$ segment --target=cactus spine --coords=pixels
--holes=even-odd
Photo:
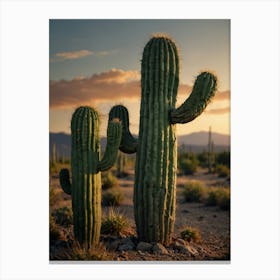
[[[186,123],[192,121],[203,112],[216,90],[216,77],[208,72],[201,73],[196,80],[191,94],[185,102],[177,109],[175,108],[179,79],[179,57],[176,45],[171,39],[164,36],[152,37],[144,49],[141,68],[141,98],[140,121],[139,137],[138,142],[134,139],[127,142],[135,144],[131,152],[137,152],[136,158],[134,198],[134,213],[138,236],[140,240],[151,242],[170,243],[174,228],[176,204],[176,186],[177,152],[176,123]],[[119,117],[126,126],[123,130],[129,132],[128,125],[128,115],[119,113],[126,110],[120,105],[112,108],[110,113],[111,117]],[[127,143],[124,138],[121,143]],[[123,134],[123,138],[129,133]],[[125,123],[122,118],[127,119]]]
[[[99,241],[101,225],[101,175],[100,171],[108,170],[115,162],[121,138],[121,125],[119,121],[114,120],[108,123],[107,136],[108,137],[106,150],[103,158],[100,162],[99,116],[97,112],[93,109],[89,107],[79,107],[73,114],[71,122],[71,157],[72,179],[72,185],[70,184],[69,171],[65,169],[60,170],[60,182],[63,189],[66,193],[72,195],[73,222],[74,224],[74,234],[79,243],[87,248],[97,244]]]

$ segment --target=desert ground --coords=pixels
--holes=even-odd
[[[114,211],[121,214],[128,220],[129,226],[125,231],[117,235],[101,234],[100,245],[93,254],[87,253],[80,248],[75,248],[75,243],[73,233],[73,226],[70,221],[67,225],[63,224],[56,224],[56,229],[60,232],[56,236],[50,235],[50,261],[82,260],[101,261],[145,261],[210,261],[215,260],[226,261],[230,261],[230,209],[223,210],[216,206],[208,206],[202,202],[185,202],[183,193],[184,185],[190,181],[194,180],[202,182],[209,188],[214,186],[229,187],[230,184],[229,179],[221,178],[214,174],[208,174],[207,169],[199,168],[195,174],[191,175],[178,175],[177,180],[177,202],[175,226],[173,241],[170,245],[166,247],[155,244],[138,243],[134,221],[133,206],[133,196],[134,172],[132,167],[127,170],[127,176],[122,178],[118,178],[119,188],[125,197],[119,206],[114,206]],[[52,194],[50,197],[50,217],[52,217],[54,212],[58,209],[65,207],[71,208],[71,197],[63,192],[59,184],[58,170],[50,173],[50,187]],[[183,240],[180,233],[186,226],[196,229],[201,234],[198,240]],[[112,208],[109,206],[102,206],[102,212],[105,217]]]

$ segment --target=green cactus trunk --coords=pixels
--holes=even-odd
[[[142,87],[140,118],[139,139],[134,139],[129,130],[129,119],[127,109],[121,105],[114,106],[110,111],[109,119],[118,118],[122,121],[122,137],[120,150],[126,153],[137,153],[136,158],[134,198],[134,214],[139,239],[148,242],[159,242],[167,245],[171,240],[174,229],[176,202],[176,184],[177,154],[176,123],[187,123],[198,117],[204,110],[216,92],[217,80],[216,76],[208,72],[203,72],[197,76],[192,92],[182,105],[175,109],[179,77],[179,57],[175,43],[169,38],[163,35],[152,38],[144,48],[141,71],[141,89]]]
[[[97,165],[99,161],[100,153],[99,130],[99,121],[98,114],[93,110],[87,107],[82,107],[74,113],[71,124],[72,140],[71,160],[72,170],[72,204],[73,212],[74,232],[76,239],[87,247],[93,244],[97,244],[100,236],[101,222],[101,173],[98,172]]]
[[[142,62],[142,78],[141,82],[142,90],[141,108],[140,115],[139,145],[137,150],[135,188],[134,197],[135,217],[139,239],[150,242],[154,241],[168,244],[174,228],[176,203],[176,180],[177,156],[176,125],[171,124],[169,120],[169,111],[175,108],[179,75],[179,65],[177,49],[174,43],[170,39],[154,38],[149,41],[144,50]]]
[[[62,169],[60,172],[60,184],[65,193],[72,195],[73,222],[74,224],[74,234],[77,241],[86,248],[90,248],[98,243],[100,235],[101,225],[101,171],[105,171],[112,167],[116,161],[118,150],[120,144],[122,132],[122,125],[118,119],[109,121],[107,131],[107,145],[102,160],[100,160],[99,116],[97,112],[93,109],[89,107],[80,107],[73,113],[71,124],[72,145],[71,154],[72,180],[72,186],[70,180],[69,169]]]

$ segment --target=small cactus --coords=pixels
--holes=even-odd
[[[127,159],[125,154],[119,151],[118,157],[117,160],[117,175],[118,177],[122,177],[126,176]]]
[[[101,223],[101,171],[105,171],[111,168],[115,163],[121,139],[122,127],[120,121],[116,119],[109,121],[107,131],[107,146],[102,160],[100,160],[99,116],[95,110],[89,107],[79,107],[73,114],[71,122],[71,155],[72,185],[70,182],[69,170],[63,168],[60,172],[60,183],[63,190],[68,194],[72,196],[72,202],[74,229],[75,237],[81,245],[89,248],[99,242]]]

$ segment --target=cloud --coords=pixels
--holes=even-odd
[[[88,50],[79,50],[81,51],[69,52],[64,52],[56,53],[55,56],[55,61],[57,61],[56,58],[60,61],[76,59],[87,56],[92,55],[93,55],[93,52]]]
[[[96,56],[105,56],[110,54],[110,52],[106,51],[99,51],[81,50],[77,50],[79,51],[67,52],[60,52],[55,54],[54,57],[50,59],[50,62],[58,62],[67,60],[71,60],[78,59],[84,57],[93,55]]]
[[[111,69],[111,70],[93,75],[90,77],[77,77],[71,80],[50,81],[50,108],[71,108],[83,105],[90,105],[94,106],[100,102],[115,100],[121,102],[125,99],[139,99],[141,95],[141,85],[140,81],[141,77],[139,71],[130,70],[126,71],[119,69]],[[190,94],[192,87],[186,84],[180,84],[178,91],[178,98],[185,100]],[[221,101],[229,99],[229,91],[222,92],[217,92],[214,101]]]
[[[230,98],[230,91],[228,90],[224,91],[218,91],[215,95],[214,100],[216,101],[220,101],[229,100]]]
[[[113,69],[106,72],[95,74],[87,78],[79,77],[68,81],[64,80],[56,81],[50,81],[50,108],[61,108],[77,106],[88,104],[95,104],[101,101],[108,100],[122,100],[126,98],[140,98],[140,75],[139,71],[126,71],[119,69]]]
[[[211,109],[206,111],[206,113],[211,114],[217,114],[215,115],[220,114],[218,115],[222,114],[226,114],[230,112],[230,107],[225,107],[223,108]]]

